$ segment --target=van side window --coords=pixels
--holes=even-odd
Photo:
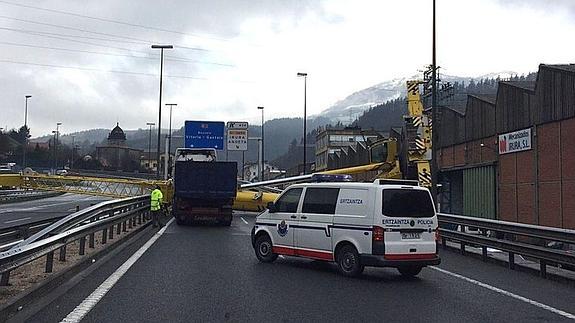
[[[302,191],[302,188],[295,188],[289,190],[280,197],[275,203],[277,210],[277,212],[296,213]]]
[[[339,192],[339,188],[311,188],[307,187],[306,191],[302,209],[302,213],[329,214],[335,214],[336,205]]]
[[[435,215],[431,198],[429,193],[424,190],[400,189],[384,189],[383,192],[382,214],[385,216],[394,217],[413,217],[417,218],[432,217]]]

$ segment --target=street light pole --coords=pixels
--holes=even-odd
[[[58,152],[59,134],[59,126],[63,124],[61,122],[57,122],[56,133],[55,153],[55,167],[57,170],[58,166]]]
[[[169,104],[165,104],[165,105],[170,107],[169,125],[169,129],[168,152],[168,159],[171,153],[172,131],[172,108],[175,106],[177,106],[177,104],[173,103]],[[171,160],[168,160],[168,166],[171,166]]]
[[[264,152],[265,142],[264,137],[265,139],[264,132],[265,134],[264,127],[264,106],[260,106],[256,108],[261,111],[261,151],[262,149],[261,156],[261,181],[263,181],[265,176],[265,169],[264,165],[265,163]]]
[[[157,141],[157,165],[158,165],[156,173],[156,178],[159,179],[160,169],[160,156],[161,134],[161,122],[162,100],[162,89],[163,67],[163,55],[164,49],[171,49],[174,47],[171,45],[152,45],[151,48],[154,49],[161,49],[160,72],[159,96],[158,128]]]
[[[153,126],[156,124],[152,122],[148,122],[145,124],[149,126],[149,134],[148,151],[148,155],[147,157],[148,161],[150,170],[152,168],[150,163],[151,159],[150,157],[151,155],[151,142],[152,126]]]
[[[306,96],[307,89],[307,73],[297,73],[298,78],[299,77],[304,77],[304,108],[303,129],[303,175],[307,174],[306,173],[306,169],[307,159],[306,160],[307,148],[306,136],[307,132],[307,122],[306,111],[307,95]]]
[[[27,146],[28,148],[27,142],[29,133],[27,125],[27,115],[28,99],[32,97],[31,95],[26,95],[25,98],[25,121],[24,125],[26,133],[25,132],[25,137],[23,153],[22,167],[23,169],[26,168],[26,160]]]
[[[436,1],[433,0],[433,8],[432,12],[433,16],[432,23],[433,24],[432,29],[432,122],[433,126],[432,131],[432,161],[431,165],[432,187],[431,186],[432,195],[437,206],[438,203],[438,189],[437,191],[438,183],[438,172],[439,170],[437,160],[437,151],[439,147],[438,138],[439,124],[437,100],[437,77],[436,70],[437,72],[436,59]]]

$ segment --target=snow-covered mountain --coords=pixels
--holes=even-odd
[[[388,101],[406,96],[406,81],[420,78],[420,74],[409,77],[398,78],[383,82],[354,93],[337,102],[317,115],[323,117],[330,119],[332,123],[342,122],[344,124],[350,123],[354,120],[370,107],[384,103]],[[441,81],[456,82],[463,82],[466,84],[473,80],[478,81],[482,79],[495,79],[499,77],[501,79],[508,79],[518,73],[508,71],[491,73],[476,77],[464,77],[445,75],[440,75]]]

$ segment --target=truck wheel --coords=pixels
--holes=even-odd
[[[397,268],[401,275],[405,277],[414,277],[418,275],[421,271],[423,267],[419,266],[404,266],[406,267],[401,267]]]
[[[270,239],[267,235],[263,235],[256,239],[254,247],[257,259],[262,262],[266,263],[270,263],[276,260],[278,256],[277,254],[273,253],[272,248],[272,243]]]
[[[355,247],[351,245],[345,245],[338,249],[336,255],[336,259],[338,270],[342,275],[350,277],[354,277],[359,275],[364,271],[364,266],[361,264],[359,255]]]

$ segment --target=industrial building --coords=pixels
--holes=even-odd
[[[440,170],[441,196],[441,210],[445,212],[554,227],[575,229],[575,146],[572,140],[575,136],[575,65],[543,65],[539,66],[536,82],[500,81],[496,96],[469,95],[464,113],[444,107],[439,109],[439,120],[433,124],[439,128],[439,141],[434,143],[438,151],[438,162]]]

